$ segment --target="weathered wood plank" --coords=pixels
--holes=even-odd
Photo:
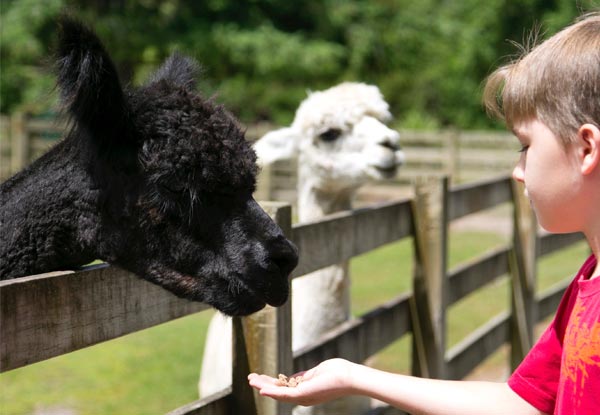
[[[544,233],[538,237],[539,252],[539,256],[544,256],[556,251],[560,250],[572,244],[585,240],[583,233],[559,234],[552,234]]]
[[[231,405],[231,398],[232,388],[230,386],[224,390],[202,399],[189,403],[170,412],[165,415],[228,415],[232,414]]]
[[[370,312],[360,317],[344,323],[320,338],[311,345],[299,350],[294,353],[294,371],[306,370],[327,359],[335,357],[340,357],[357,362],[361,362],[400,338],[411,330],[410,310],[409,301],[411,294],[406,293],[384,304]]]
[[[415,182],[413,205],[413,213],[415,224],[415,263],[413,275],[413,300],[411,304],[413,327],[413,375],[440,378],[445,378],[445,366],[444,355],[446,340],[447,278],[448,205],[449,197],[448,186],[449,182],[448,178],[422,177]]]
[[[462,341],[446,352],[447,374],[449,379],[461,379],[499,348],[500,346],[508,341],[510,332],[509,329],[510,315],[507,311],[491,319],[485,324],[476,330],[472,332]]]
[[[479,149],[461,148],[458,158],[459,165],[467,165],[471,168],[474,168],[478,166],[487,166],[499,169],[512,169],[517,161],[517,157],[516,152],[511,149],[504,150],[491,148],[489,149]]]
[[[245,349],[248,361],[239,362],[237,358],[234,364],[233,383],[234,398],[236,392],[248,395],[247,401],[252,397],[252,391],[246,379],[248,373],[252,372],[268,374],[275,376],[280,373],[292,374],[293,370],[291,301],[287,301],[284,305],[276,308],[268,306],[257,312],[242,319],[243,331],[238,337],[243,337],[245,341]],[[286,236],[291,233],[291,208],[288,204],[273,202],[267,202],[260,204],[281,228]],[[261,396],[256,393],[254,399],[256,406],[256,412],[261,415],[290,415],[292,411],[292,405]],[[251,408],[237,411],[239,413],[250,414]]]
[[[77,272],[61,272],[8,280],[0,282],[0,371],[6,371],[76,350],[199,311],[207,309],[207,305],[180,299],[163,289],[116,267],[103,265],[91,267]]]
[[[573,278],[568,278],[562,281],[561,281],[545,291],[539,294],[536,299],[537,303],[537,322],[541,321],[555,313],[566,289]]]
[[[398,240],[411,235],[412,227],[412,217],[409,199],[372,207],[344,212],[327,216],[318,221],[295,225],[292,230],[292,235],[291,239],[299,249],[300,255],[299,263],[293,274],[294,278],[330,265],[344,261],[385,244]]]
[[[18,171],[29,163],[30,153],[27,131],[26,130],[26,119],[25,115],[19,113],[12,116],[10,120],[11,150],[11,169],[14,173]]]
[[[373,409],[368,412],[368,415],[410,415],[405,412],[398,409],[390,406],[388,405],[383,405],[385,406],[380,406]]]
[[[48,119],[32,118],[28,118],[27,123],[27,129],[29,132],[38,134],[41,133],[54,133],[61,134],[65,132],[68,127],[68,123],[66,119],[62,118]]]
[[[436,164],[436,163],[441,165],[446,163],[448,157],[440,148],[432,147],[418,147],[403,147],[403,151],[404,151],[407,159],[407,163],[420,164],[422,163],[427,164]]]
[[[489,208],[494,207],[502,203],[512,201],[511,184],[511,180],[508,176],[504,175],[503,176],[482,181],[456,186],[451,188],[449,198],[449,220],[451,221],[467,215],[473,213]]]
[[[511,150],[485,149],[475,149],[463,148],[457,149],[458,153],[452,154],[444,149],[432,147],[403,147],[407,160],[407,166],[432,165],[437,165],[444,166],[450,163],[455,163],[461,168],[468,168],[472,169],[481,166],[488,166],[497,169],[510,169],[516,163],[515,152]]]
[[[251,372],[251,365],[250,358],[252,351],[251,331],[248,328],[248,324],[251,320],[246,318],[234,317],[232,320],[232,384],[231,405],[231,413],[253,415],[258,415],[258,411],[257,404],[253,390],[249,385],[246,379],[247,375]]]
[[[448,291],[448,305],[450,305],[483,286],[493,281],[504,274],[508,273],[508,247],[499,247],[489,252],[479,256],[451,270],[448,275],[449,280]]]
[[[511,368],[515,369],[533,346],[536,305],[535,299],[536,273],[537,231],[538,227],[536,218],[532,209],[529,199],[525,196],[523,183],[511,182],[513,197],[513,247],[509,256],[509,264],[511,280],[511,307],[512,311],[511,328]]]
[[[506,148],[516,150],[518,149],[514,135],[512,133],[481,130],[472,130],[468,131],[460,131],[460,139],[461,145],[472,147]]]

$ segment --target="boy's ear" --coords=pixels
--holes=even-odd
[[[584,175],[590,174],[597,168],[600,163],[600,129],[593,124],[588,123],[581,126],[578,132],[578,138],[583,145],[582,150],[582,159],[581,170]]]
[[[300,139],[300,134],[294,129],[290,127],[286,127],[268,133],[258,140],[253,146],[257,156],[257,163],[262,166],[267,165],[279,160],[291,159],[296,156]]]

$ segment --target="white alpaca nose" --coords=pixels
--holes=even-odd
[[[390,128],[384,125],[382,126],[385,127],[381,129],[382,135],[379,137],[378,144],[395,151],[400,149],[400,135],[397,131]]]
[[[388,147],[398,148],[400,136],[398,132],[392,129],[374,117],[367,116],[354,126],[354,135],[367,138],[370,142]]]
[[[384,126],[386,130],[382,130],[383,133],[380,137],[377,143],[384,148],[392,152],[393,154],[394,161],[393,163],[397,166],[402,165],[405,161],[405,155],[400,146],[400,135],[397,131]]]

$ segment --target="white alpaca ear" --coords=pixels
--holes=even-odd
[[[267,165],[279,160],[291,159],[296,156],[298,150],[298,146],[300,138],[298,131],[290,127],[286,127],[268,133],[258,140],[253,146],[258,158],[257,163],[262,166]]]

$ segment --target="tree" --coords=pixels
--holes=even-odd
[[[1,113],[17,110],[44,111],[55,104],[48,94],[52,84],[45,62],[55,31],[54,19],[65,7],[93,24],[114,57],[123,79],[134,84],[141,82],[175,49],[200,60],[204,70],[200,83],[203,89],[225,104],[246,123],[266,119],[282,124],[289,123],[295,109],[308,90],[325,88],[344,80],[377,83],[390,103],[398,124],[413,127],[451,126],[469,128],[493,126],[480,107],[480,86],[486,75],[507,57],[518,51],[510,41],[521,43],[531,27],[541,24],[549,36],[583,11],[591,9],[595,2],[590,0],[491,0],[484,2],[469,0],[455,2],[444,0],[309,0],[298,2],[283,0],[212,0],[202,1],[180,0],[50,0],[43,2],[31,0],[5,0],[2,4],[0,48],[0,83]]]

